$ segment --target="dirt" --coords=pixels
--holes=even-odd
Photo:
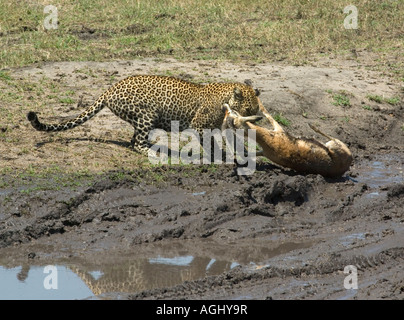
[[[254,175],[237,175],[236,165],[181,165],[148,167],[134,166],[123,157],[114,168],[111,157],[127,156],[131,129],[107,110],[81,127],[52,137],[34,131],[23,117],[15,126],[22,137],[17,144],[1,144],[1,168],[24,169],[34,164],[69,163],[83,169],[83,153],[88,152],[88,143],[92,144],[93,161],[87,165],[89,169],[106,168],[103,173],[75,187],[61,185],[55,176],[48,184],[57,188],[36,188],[39,178],[31,177],[20,187],[1,187],[0,192],[0,271],[19,284],[28,282],[36,273],[47,265],[54,265],[72,281],[78,281],[92,291],[75,292],[72,298],[129,299],[404,299],[404,129],[404,100],[400,83],[392,78],[373,71],[355,60],[319,61],[311,66],[288,66],[280,64],[233,64],[226,62],[186,62],[146,59],[137,61],[48,63],[9,71],[13,78],[35,82],[45,77],[75,91],[75,98],[84,95],[85,105],[94,100],[109,84],[130,74],[145,73],[173,74],[191,80],[203,79],[209,76],[210,81],[251,81],[261,92],[261,99],[271,114],[282,113],[291,123],[286,129],[294,134],[309,137],[314,135],[307,123],[314,123],[324,132],[345,142],[354,154],[354,162],[348,172],[340,179],[326,179],[319,175],[303,175],[259,159]],[[54,116],[71,116],[78,113],[78,109],[55,104]],[[398,104],[379,103],[369,100],[368,95],[402,98]],[[349,96],[350,106],[333,105],[333,95],[341,92]],[[0,289],[1,297],[11,297],[16,288]],[[358,288],[348,288],[347,279],[356,275]],[[31,287],[31,297],[38,297],[41,283]],[[3,182],[16,178],[10,173],[3,173]],[[30,146],[32,152],[20,153],[22,146]],[[83,76],[82,69],[90,70],[94,76]],[[65,283],[60,281],[57,292],[63,292]]]

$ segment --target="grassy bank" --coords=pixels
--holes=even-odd
[[[101,0],[87,0],[75,1],[55,0],[50,3],[58,9],[57,30],[45,30],[43,22],[50,13],[44,13],[44,4],[33,1],[12,0],[0,6],[0,69],[26,65],[41,61],[132,59],[140,57],[163,57],[168,55],[180,59],[211,59],[250,60],[256,62],[285,60],[294,63],[304,63],[314,55],[343,54],[352,50],[365,49],[370,52],[380,53],[380,64],[385,64],[384,57],[394,55],[403,58],[403,34],[404,0],[369,1],[359,0],[353,2],[358,10],[358,30],[348,30],[344,29],[344,19],[349,15],[342,11],[350,3],[344,0],[284,1],[275,0],[235,1],[215,0],[207,1],[185,0],[146,1],[124,0],[111,1]],[[399,73],[403,65],[388,65],[392,72]]]

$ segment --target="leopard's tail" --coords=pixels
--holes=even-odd
[[[96,114],[103,109],[105,105],[104,102],[104,98],[100,97],[94,104],[79,115],[74,119],[57,124],[45,124],[40,122],[36,113],[32,111],[28,112],[27,118],[35,129],[39,131],[53,132],[58,131],[62,131],[70,129],[82,124],[93,117]]]

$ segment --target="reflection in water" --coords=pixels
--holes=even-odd
[[[46,285],[44,283],[48,274],[44,272],[44,266],[27,266],[11,268],[7,269],[0,266],[0,300],[13,299],[25,300],[34,299],[46,300],[59,299],[82,299],[92,295],[91,291],[79,277],[66,266],[56,265],[57,273],[58,285],[58,289],[46,289]]]
[[[66,265],[56,265],[57,275],[57,289],[46,289],[44,283],[48,274],[44,272],[45,266],[25,266],[7,269],[0,266],[0,299],[79,299],[110,292],[136,292],[161,287],[168,287],[179,284],[187,280],[202,278],[208,275],[215,275],[231,269],[232,263],[225,261],[217,261],[213,259],[188,256],[183,257],[165,258],[161,257],[150,259],[138,259],[120,264],[112,264],[100,266],[72,264]]]
[[[217,275],[230,270],[241,263],[247,264],[255,261],[247,260],[253,251],[254,255],[258,254],[256,262],[297,249],[310,247],[311,243],[284,243],[272,249],[268,247],[245,248],[236,252],[234,257],[220,253],[224,248],[229,253],[229,247],[225,246],[214,254],[203,256],[194,256],[187,253],[171,256],[168,251],[166,256],[160,254],[153,257],[147,257],[139,253],[135,255],[114,257],[93,262],[85,261],[69,261],[69,263],[56,263],[58,289],[45,289],[44,282],[48,274],[44,273],[45,265],[26,265],[14,268],[5,268],[0,266],[0,299],[82,299],[97,295],[116,292],[133,293],[156,288],[169,287],[180,284],[186,281],[198,279],[213,275]]]
[[[213,259],[202,257],[180,256],[172,258],[159,257],[150,259],[138,259],[117,265],[102,266],[102,271],[95,271],[87,266],[72,266],[71,270],[75,272],[92,291],[96,295],[108,292],[135,292],[162,287],[168,287],[183,283],[184,281],[198,279],[211,275],[216,275],[231,269],[232,263],[228,261],[212,261]],[[94,277],[94,272],[98,272],[99,277]]]
[[[185,266],[190,265],[190,264],[194,259],[194,257],[192,256],[188,256],[169,258],[158,256],[157,258],[153,258],[149,259],[149,263],[154,264],[165,264],[170,265]]]

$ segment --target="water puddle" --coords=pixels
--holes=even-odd
[[[191,249],[185,247],[177,248],[172,252],[166,248],[149,247],[137,253],[102,255],[104,257],[74,259],[67,261],[57,261],[38,264],[42,259],[35,260],[31,265],[25,264],[14,266],[10,266],[1,259],[0,264],[0,300],[15,299],[84,299],[110,293],[134,293],[150,289],[170,287],[181,283],[223,273],[232,269],[239,265],[250,265],[291,251],[310,247],[312,243],[295,243],[289,242],[276,245],[249,247],[241,248],[237,245],[227,246],[208,243],[201,249],[197,250],[198,254],[191,254]],[[148,249],[154,250],[158,252],[153,254]]]
[[[340,243],[345,246],[349,246],[358,241],[367,239],[366,238],[366,234],[364,233],[355,233],[348,235],[341,238],[339,240]]]
[[[353,167],[358,174],[354,179],[355,181],[367,184],[372,189],[377,189],[381,187],[395,183],[404,183],[404,155],[397,154],[395,155],[383,155],[377,156],[372,160],[364,160]],[[375,198],[379,196],[381,193],[373,190],[369,193],[368,197]]]
[[[54,272],[44,273],[46,271],[45,266],[20,266],[8,269],[4,267],[0,266],[0,300],[16,299],[23,300],[37,299],[40,300],[75,299],[83,299],[92,295],[91,291],[76,273],[72,272],[67,266],[59,265],[55,265],[53,271]]]

